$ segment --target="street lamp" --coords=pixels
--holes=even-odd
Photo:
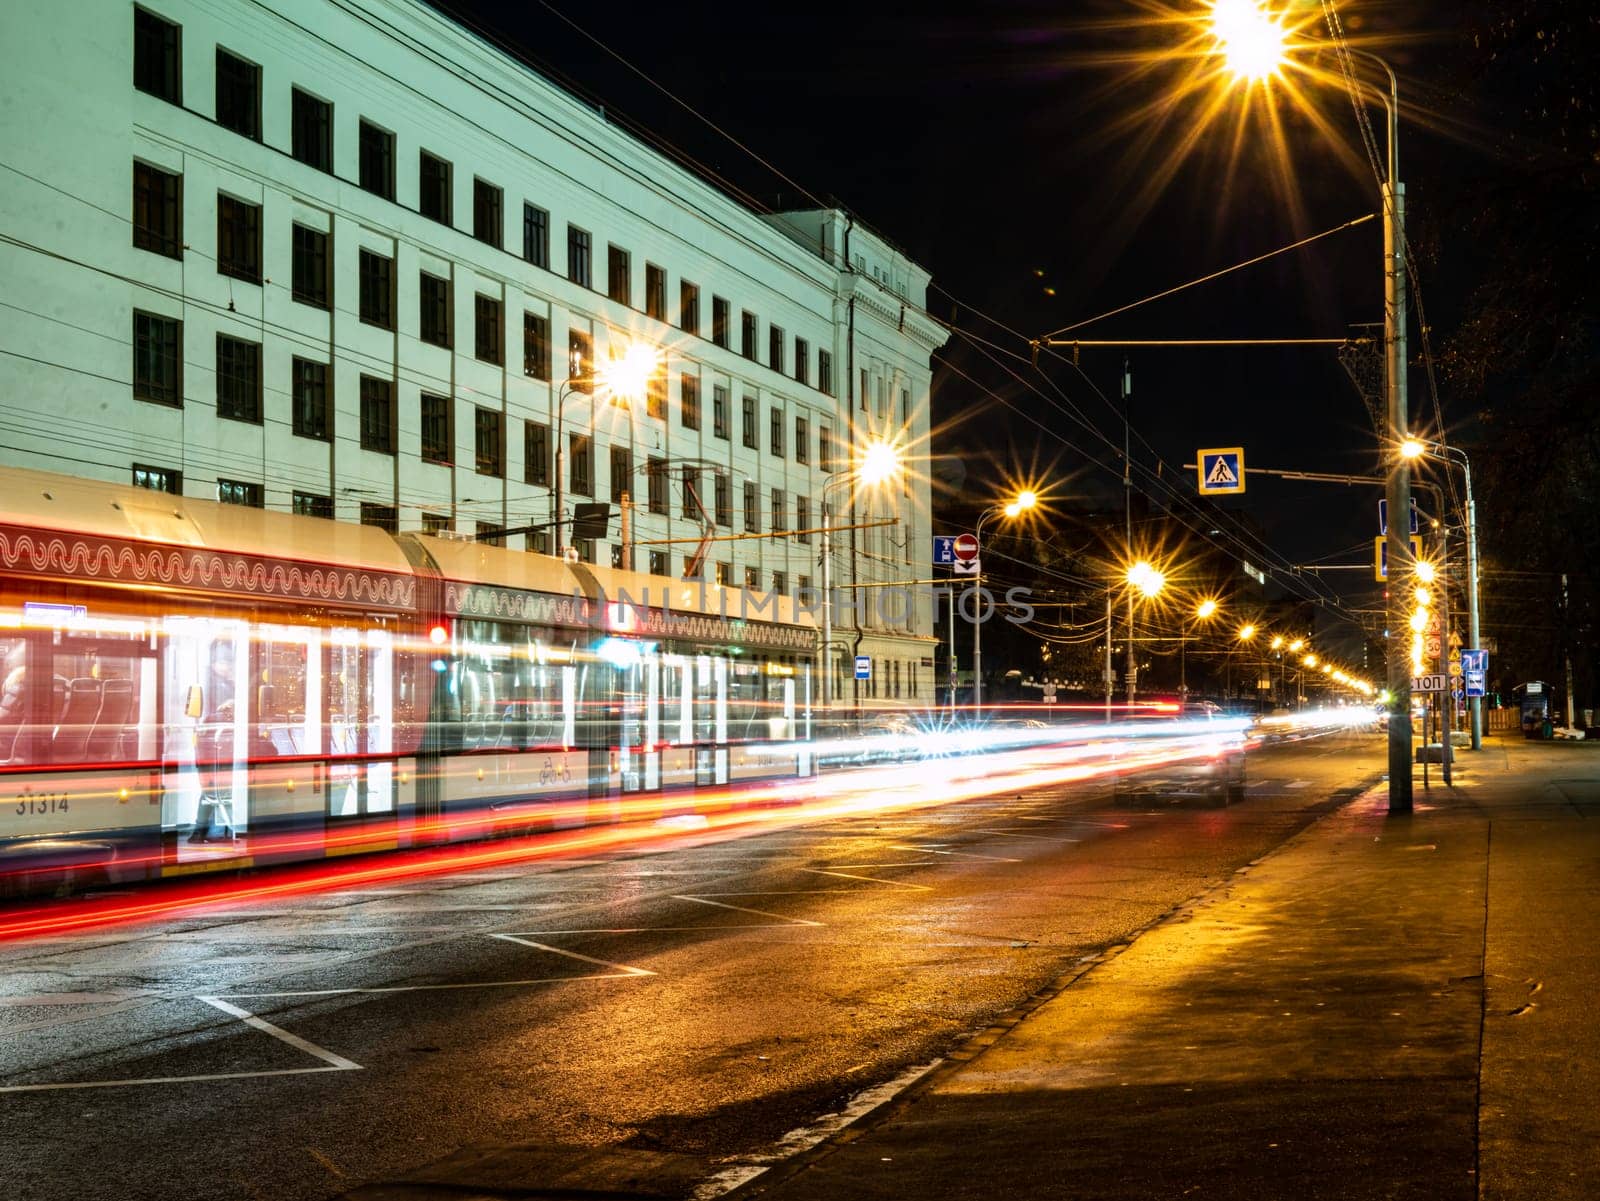
[[[831,708],[833,685],[832,632],[832,523],[828,500],[829,493],[840,487],[852,488],[857,484],[875,487],[891,479],[901,471],[900,453],[893,444],[879,440],[865,445],[857,465],[831,479],[824,486],[820,500],[823,615],[823,632],[821,652],[822,706],[824,710]]]
[[[1127,700],[1131,705],[1136,697],[1136,682],[1137,674],[1134,621],[1134,594],[1138,593],[1146,599],[1153,599],[1161,593],[1166,583],[1166,575],[1146,560],[1140,559],[1126,569],[1125,580],[1129,587],[1128,600],[1128,642],[1125,658]]]
[[[1187,700],[1188,693],[1186,675],[1186,648],[1188,637],[1188,630],[1192,628],[1192,623],[1186,623],[1180,633],[1180,695],[1183,700]],[[1205,598],[1197,605],[1193,617],[1198,620],[1207,620],[1215,616],[1218,611],[1218,602],[1212,598]]]
[[[982,549],[982,531],[985,520],[992,516],[1002,516],[1013,519],[1037,506],[1038,500],[1036,493],[1030,490],[1022,490],[1010,501],[993,505],[981,513],[976,524],[975,533],[979,546],[979,571],[975,577],[974,651],[973,656],[974,685],[973,715],[975,720],[980,716],[982,700],[981,635],[984,615],[981,563]]]
[[[1468,576],[1467,585],[1469,640],[1471,648],[1478,649],[1480,642],[1478,560],[1475,507],[1469,459],[1465,452],[1455,447],[1408,437],[1400,444],[1401,459],[1413,461],[1424,456],[1445,459],[1461,466],[1464,478]],[[1482,697],[1471,697],[1469,701],[1471,748],[1477,750],[1482,746]]]
[[[1407,398],[1404,191],[1398,172],[1398,88],[1395,74],[1381,58],[1361,50],[1361,56],[1377,64],[1387,78],[1388,93],[1362,85],[1385,106],[1387,121],[1386,177],[1380,188],[1382,214],[1387,413],[1390,436],[1397,441],[1407,436],[1409,423]],[[1283,60],[1285,36],[1281,22],[1252,0],[1215,0],[1212,13],[1212,34],[1216,47],[1238,80],[1263,80]],[[1405,652],[1398,638],[1389,638],[1386,657],[1388,691],[1391,697],[1388,743],[1389,813],[1409,813],[1412,808],[1412,780],[1409,681]],[[1408,514],[1410,507],[1409,463],[1402,456],[1387,471],[1387,503],[1390,514]],[[1397,518],[1389,523],[1386,545],[1390,572],[1410,562],[1409,523]],[[1392,632],[1405,623],[1404,600],[1399,589],[1390,588],[1386,624]]]
[[[554,497],[555,554],[561,558],[564,548],[563,540],[565,471],[564,422],[565,403],[577,394],[592,395],[597,386],[606,392],[610,403],[627,408],[632,399],[642,393],[660,361],[659,352],[636,341],[619,357],[613,359],[604,367],[592,366],[590,373],[571,376],[563,382],[558,393],[556,408],[555,486]],[[630,467],[633,454],[630,450]]]

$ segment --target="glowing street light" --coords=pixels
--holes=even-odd
[[[1248,623],[1238,629],[1238,636],[1239,640],[1248,642],[1253,639],[1257,631],[1257,627],[1253,624]]]
[[[557,396],[554,505],[555,549],[558,558],[564,553],[564,503],[565,469],[564,405],[575,395],[592,393],[597,386],[607,394],[610,403],[630,410],[630,439],[632,432],[630,402],[646,391],[650,377],[660,368],[660,351],[641,342],[632,342],[621,355],[613,358],[604,366],[591,365],[589,373],[574,375],[563,382]]]
[[[1165,574],[1154,567],[1147,560],[1139,560],[1127,569],[1126,576],[1128,583],[1138,590],[1145,598],[1150,599],[1158,596],[1165,587],[1166,579]]]
[[[1245,81],[1259,82],[1277,74],[1285,62],[1286,32],[1280,20],[1252,0],[1212,0],[1211,30],[1217,50],[1236,77]]]
[[[981,634],[983,613],[982,570],[973,579],[978,598],[974,618],[974,695],[973,712],[975,717],[981,713],[982,693],[981,652]],[[991,506],[979,516],[975,532],[979,542],[981,555],[981,538],[984,521],[991,516],[1000,515],[1013,519],[1037,506],[1038,498],[1034,491],[1025,489],[1019,492],[1012,500]]]
[[[1208,619],[1215,615],[1218,609],[1218,603],[1213,599],[1207,598],[1199,603],[1195,612],[1196,617],[1202,619]]]
[[[1270,646],[1273,651],[1281,650],[1285,644],[1285,640],[1281,634],[1273,637]]]
[[[864,446],[855,466],[829,480],[821,492],[821,544],[823,611],[823,631],[821,651],[822,706],[825,710],[831,706],[834,668],[832,645],[832,524],[827,495],[837,487],[853,488],[857,484],[876,487],[896,477],[902,469],[900,453],[896,446],[883,440],[874,440]]]

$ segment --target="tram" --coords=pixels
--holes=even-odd
[[[743,782],[811,776],[811,686],[816,624],[792,599],[643,575],[470,542],[222,504],[22,469],[0,471],[0,896],[617,820],[635,794],[671,814]]]

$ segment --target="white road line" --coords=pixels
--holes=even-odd
[[[919,860],[917,861],[903,861],[883,863],[876,863],[836,864],[830,865],[836,870],[848,870],[883,869],[890,868],[931,865],[937,861],[931,860]]]
[[[1069,843],[1077,843],[1083,840],[1072,838],[1065,838],[991,829],[979,829],[974,832],[991,834],[1008,837]]]
[[[804,919],[800,919],[756,909],[733,905],[699,896],[684,895],[673,897],[675,899],[708,905],[728,910],[766,917],[802,926],[821,927],[824,923]]]
[[[1302,789],[1309,786],[1313,781],[1308,780],[1295,780],[1284,786],[1289,790],[1295,790]]]
[[[349,1070],[349,1069],[330,1066],[191,1075],[77,1082],[0,1086],[0,1093],[51,1091],[199,1082],[322,1073]]]
[[[377,995],[432,991],[450,991],[489,988],[500,988],[583,981],[588,980],[636,978],[640,973],[637,968],[616,972],[542,978],[532,978],[504,981],[487,981],[374,987],[352,987],[311,990],[241,993],[229,993],[229,997],[242,999],[285,998],[352,995]]]
[[[1016,863],[1021,861],[1014,858],[986,855],[971,852],[940,850],[932,846],[925,846],[895,845],[888,848],[895,850],[920,851],[933,854],[957,857],[964,857],[1006,863]]]
[[[491,937],[546,951],[599,966],[613,968],[628,975],[647,976],[656,974],[648,970],[603,960],[531,940],[522,934],[508,933],[494,933]],[[524,932],[528,933],[544,933],[542,932]]]
[[[321,1060],[336,1070],[360,1070],[361,1065],[325,1049],[266,1021],[250,1012],[214,996],[201,996],[194,998],[235,1017],[246,1024],[272,1036],[303,1052]]]
[[[930,886],[915,884],[860,875],[853,875],[849,873],[824,869],[802,868],[800,870],[814,873],[867,882],[890,888],[921,891],[933,891]]]

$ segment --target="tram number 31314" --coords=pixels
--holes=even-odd
[[[41,794],[23,793],[16,801],[14,811],[17,816],[40,815],[61,812],[69,812],[69,801],[67,793],[49,794]]]

